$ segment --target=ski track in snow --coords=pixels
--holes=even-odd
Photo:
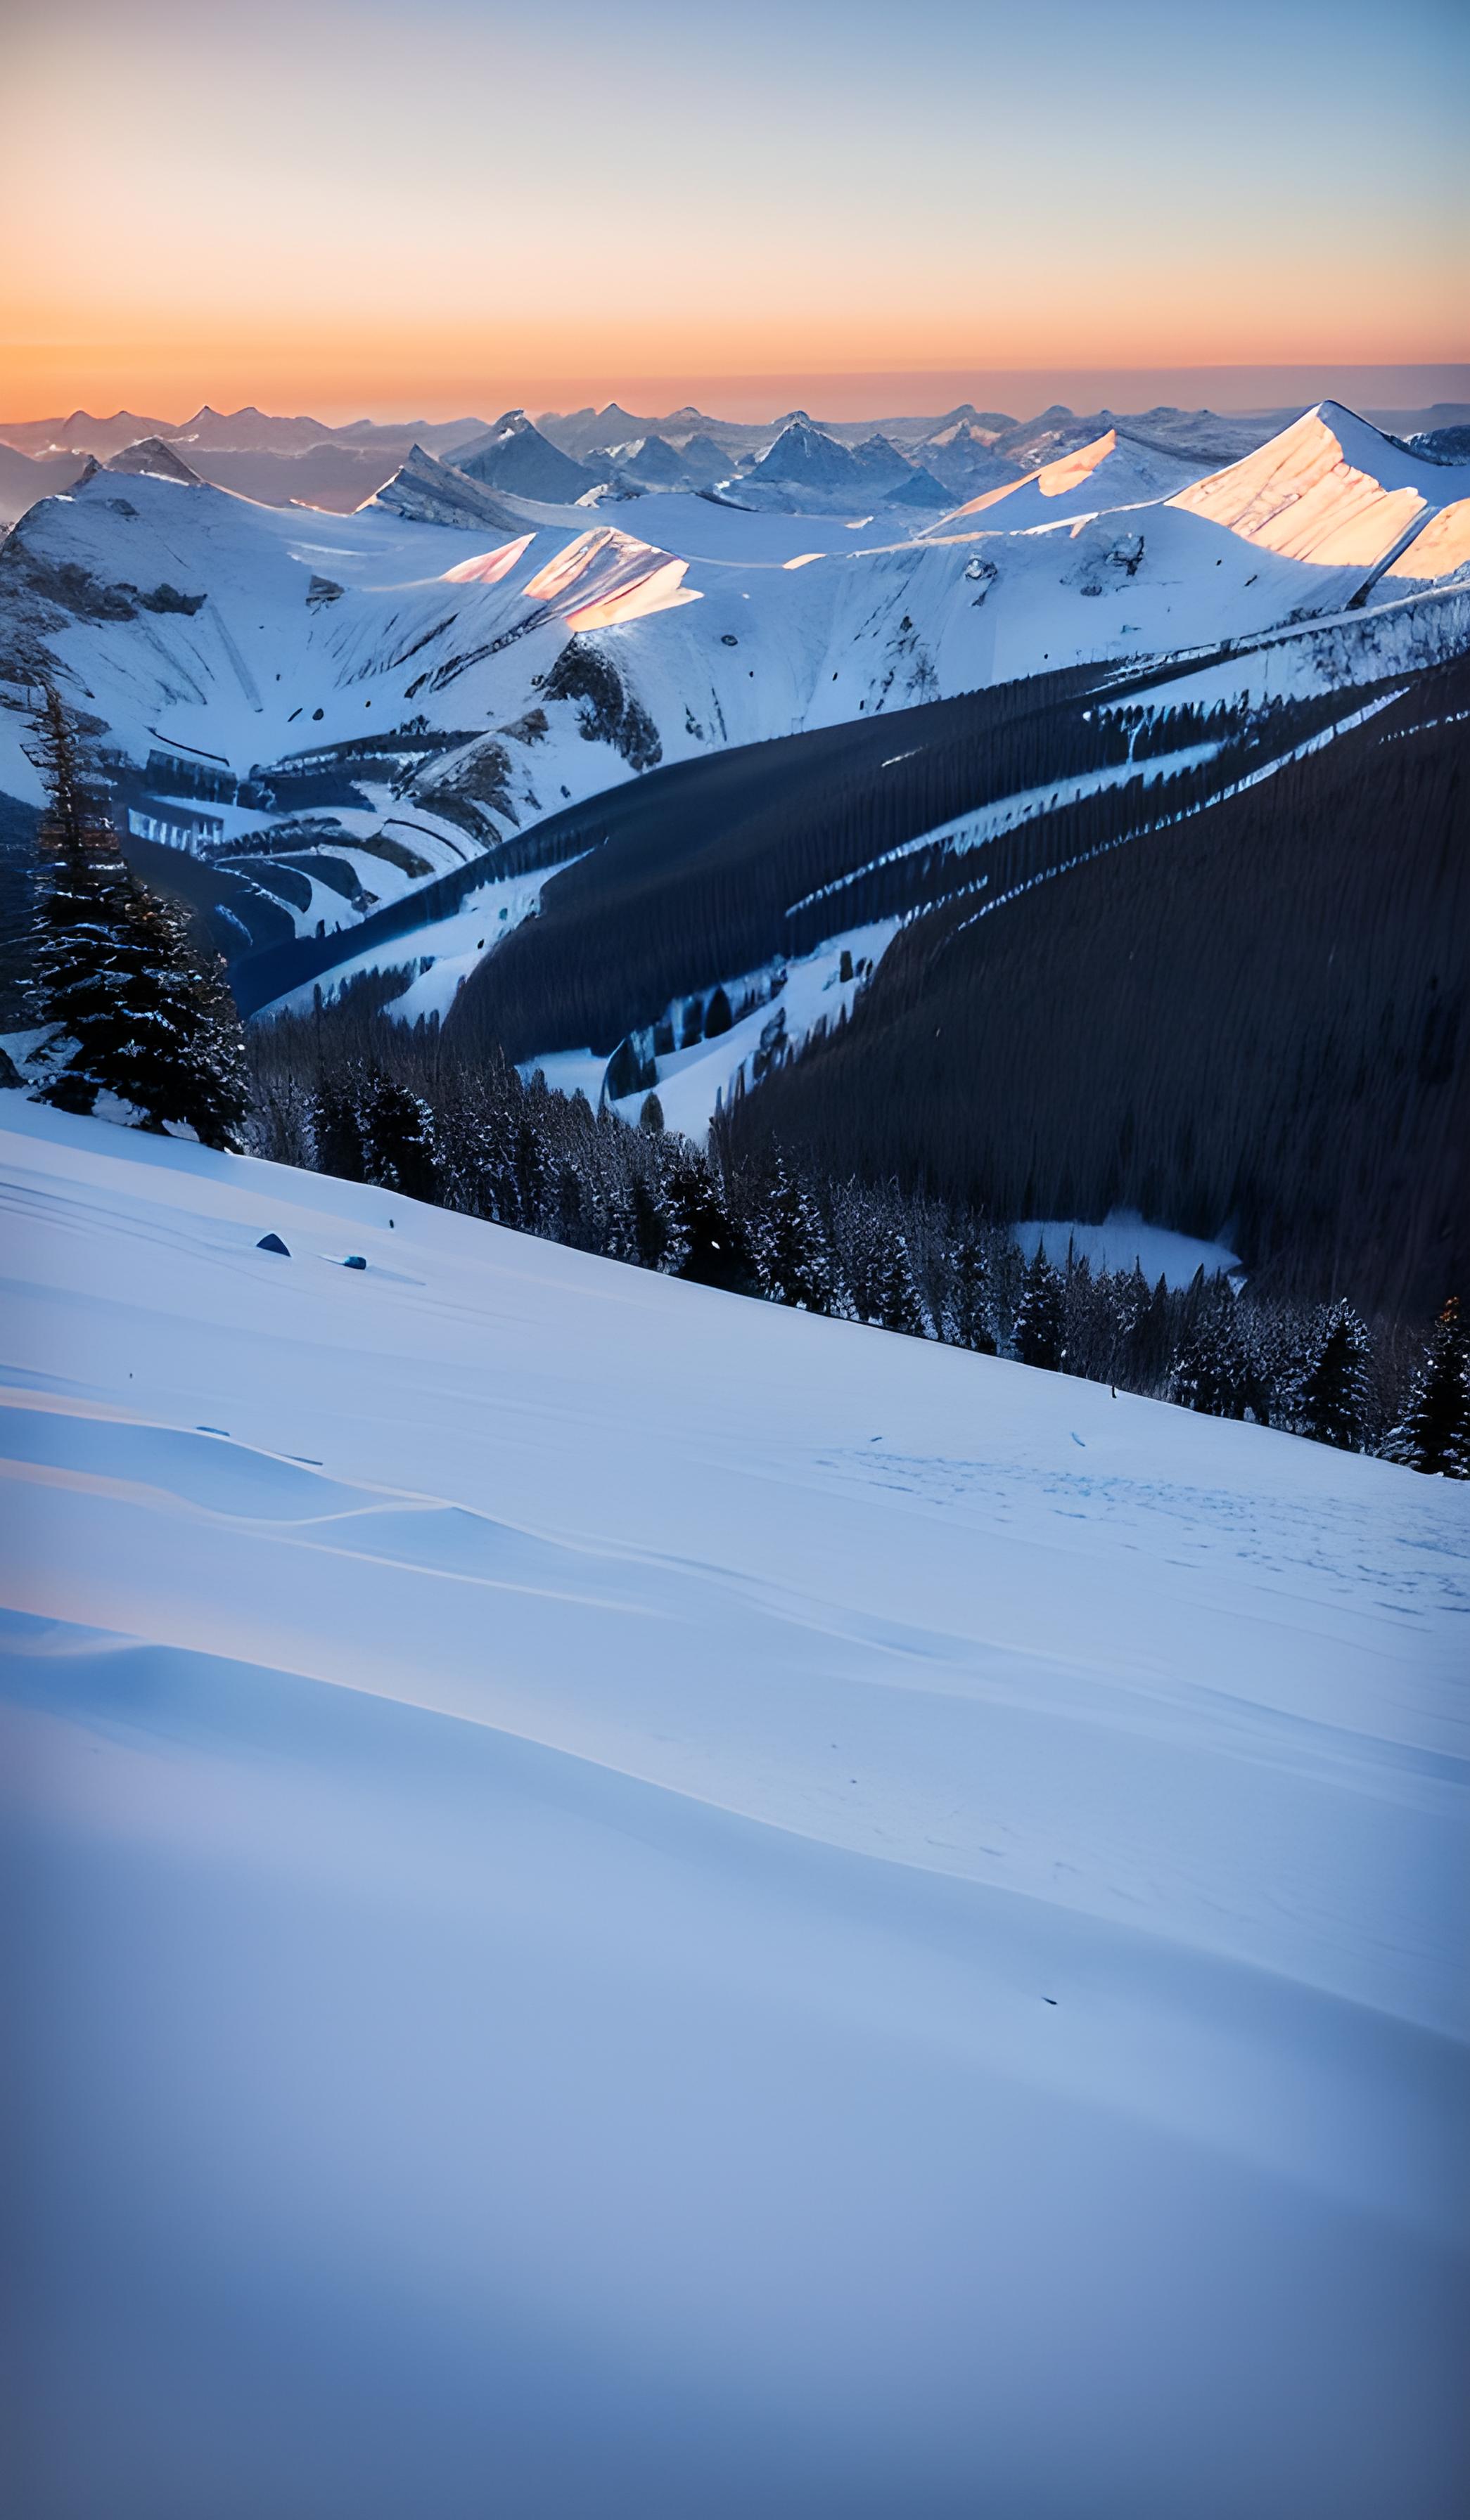
[[[168,2520],[253,2514],[853,2513],[1151,2520],[1449,2513],[1461,2489],[1453,2408],[1464,2295],[1467,1490],[1094,1386],[679,1285],[370,1191],[42,1111],[0,1096],[3,1794],[29,2055],[21,2255],[39,2275],[24,2350],[34,2510]]]

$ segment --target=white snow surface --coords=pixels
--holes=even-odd
[[[900,922],[894,917],[838,933],[808,955],[724,984],[733,1008],[759,989],[759,1001],[725,1032],[659,1057],[656,1090],[666,1127],[702,1141],[721,1103],[730,1102],[742,1082],[748,1088],[758,1082],[756,1063],[763,1038],[781,1017],[781,1039],[796,1052],[821,1022],[834,1027],[843,1013],[850,1013],[858,989],[894,939]],[[581,1093],[595,1110],[602,1099],[609,1059],[606,1055],[581,1050],[549,1054],[521,1062],[521,1074],[528,1079],[539,1070],[548,1086],[570,1095]],[[610,1105],[628,1124],[636,1123],[647,1092],[643,1088]],[[389,1010],[396,1016],[418,1011],[419,1000],[395,999]],[[845,954],[850,966],[849,978],[841,976]]]
[[[844,521],[747,514],[681,493],[630,504],[623,524],[589,523],[589,511],[503,498],[505,536],[409,520],[375,503],[346,517],[265,508],[213,488],[99,472],[72,494],[44,501],[24,520],[23,548],[41,571],[84,571],[99,589],[169,587],[207,599],[197,612],[39,620],[68,684],[140,766],[155,747],[201,750],[240,776],[286,753],[387,733],[415,719],[467,739],[495,731],[510,751],[509,792],[522,825],[623,780],[628,768],[611,744],[584,737],[576,703],[550,702],[540,734],[524,729],[569,634],[593,639],[654,720],[667,762],[1083,660],[1141,657],[1260,637],[1306,615],[1330,616],[1363,590],[1365,570],[1388,547],[1375,526],[1359,552],[1355,520],[1382,513],[1429,556],[1411,567],[1454,573],[1470,471],[1420,460],[1328,405],[1240,464],[1171,495],[1179,460],[1106,437],[982,507],[930,525],[887,512],[868,534]],[[0,789],[35,798],[22,713],[0,714]],[[327,604],[306,601],[313,577],[343,590]],[[1401,572],[1377,600],[1403,596]]]
[[[1065,1266],[1070,1249],[1093,1268],[1127,1272],[1137,1265],[1151,1285],[1162,1277],[1171,1287],[1187,1286],[1202,1267],[1209,1277],[1239,1272],[1240,1256],[1221,1242],[1194,1238],[1150,1224],[1134,1211],[1114,1210],[1101,1222],[1035,1220],[1024,1222],[1013,1228],[1014,1238],[1030,1260],[1040,1245],[1053,1265]]]
[[[1464,2352],[1466,1489],[1075,1381],[672,1283],[391,1196],[43,1110],[0,1096],[8,1286],[2,1356],[4,1838],[23,2052],[15,2260],[25,2278],[18,2509],[131,2520],[512,2515],[1005,2515],[1005,2520],[1379,2520],[1460,2508],[1456,2408]]]

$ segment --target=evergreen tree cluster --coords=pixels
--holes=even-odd
[[[128,870],[108,816],[106,795],[91,773],[57,691],[48,686],[35,724],[32,753],[47,789],[47,806],[41,822],[29,986],[32,1020],[52,1031],[38,1060],[45,1071],[36,1098],[72,1112],[89,1113],[104,1094],[117,1098],[152,1131],[172,1123],[191,1127],[202,1144],[233,1147],[249,1106],[250,1090],[240,1022],[217,961],[198,952],[180,912]]]
[[[708,1150],[666,1129],[656,1094],[648,1096],[636,1128],[522,1075],[498,1055],[468,1063],[433,1025],[410,1030],[386,1018],[367,985],[328,1008],[253,1026],[249,1039],[254,1085],[250,1143],[258,1154],[366,1182],[635,1266],[837,1319],[1000,1356],[1355,1451],[1380,1451],[1427,1471],[1470,1476],[1470,1386],[1457,1308],[1447,1306],[1423,1355],[1411,1333],[1388,1319],[1365,1325],[1348,1304],[1310,1305],[1263,1295],[1202,1273],[1184,1289],[1150,1282],[1139,1268],[1108,1271],[1072,1252],[1058,1264],[1040,1247],[1028,1259],[1012,1233],[964,1208],[889,1182],[822,1178],[777,1147],[740,1151],[729,1127],[715,1127]]]

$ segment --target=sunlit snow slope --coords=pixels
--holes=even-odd
[[[1465,2098],[1463,1700],[1468,1494],[1389,1466],[1003,1364],[673,1284],[387,1195],[41,1111],[0,1097],[9,1282],[3,1354],[5,1806],[23,2047],[17,2226],[24,2290],[21,2510],[114,2520],[777,2512],[1093,2520],[1447,2514],[1460,2506],[1454,2425],[1465,2203],[1454,2166]]]

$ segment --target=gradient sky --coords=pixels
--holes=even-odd
[[[337,421],[585,400],[758,372],[819,381],[832,372],[1450,361],[1470,356],[1470,205],[1465,179],[1470,26],[1466,0],[1051,0],[1043,11],[891,0],[630,0],[502,6],[495,0],[298,0],[11,3],[0,38],[6,131],[0,173],[0,416],[116,407],[169,415],[250,401]]]

